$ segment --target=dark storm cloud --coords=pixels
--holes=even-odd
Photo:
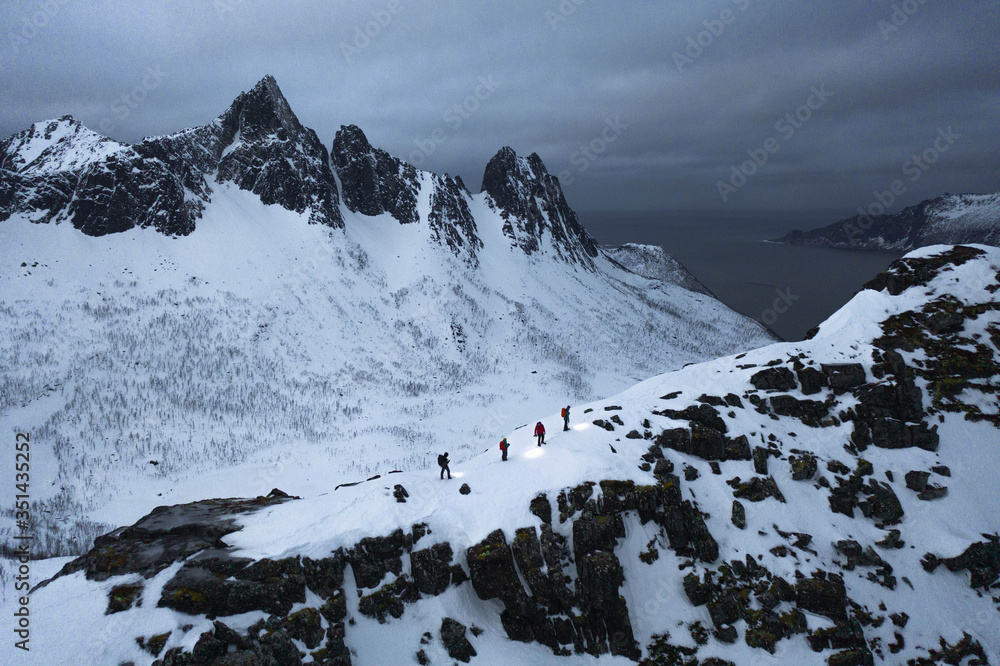
[[[995,45],[1000,9],[993,0],[855,0],[804,2],[800,0],[659,0],[547,0],[520,2],[382,0],[359,2],[232,0],[101,2],[94,0],[7,1],[0,22],[0,134],[6,136],[36,121],[71,113],[92,128],[127,142],[208,122],[267,73],[274,74],[296,113],[329,146],[341,124],[359,124],[374,144],[430,170],[460,175],[476,191],[486,162],[504,144],[523,154],[538,152],[552,173],[561,174],[570,203],[578,209],[827,210],[849,213],[902,176],[905,161],[931,147],[942,128],[960,137],[908,189],[897,208],[946,191],[1000,191],[997,128],[1000,117],[1000,52]],[[768,160],[723,200],[716,183],[736,180],[731,169],[765,153]]]

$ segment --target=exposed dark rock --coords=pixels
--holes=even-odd
[[[828,666],[874,666],[874,661],[871,652],[866,648],[853,648],[848,650],[842,651],[831,655],[827,661]]]
[[[818,469],[818,464],[815,456],[807,453],[797,456],[789,456],[789,462],[791,466],[793,480],[799,481],[812,479],[815,475]]]
[[[785,500],[773,478],[769,477],[765,478],[758,477],[754,477],[748,481],[740,483],[736,486],[734,496],[739,499],[746,499],[752,502],[759,502],[771,496],[784,504]]]
[[[822,372],[826,379],[826,384],[831,388],[838,391],[847,391],[862,385],[866,383],[866,376],[864,368],[860,363],[852,363],[850,364],[821,364]]]
[[[404,487],[400,484],[396,484],[394,487],[393,495],[398,503],[405,503],[407,497],[409,497],[408,493]]]
[[[811,400],[800,400],[788,395],[776,395],[769,398],[771,407],[775,414],[802,419],[809,419],[818,420],[827,416],[829,411],[828,406],[822,402]]]
[[[611,516],[581,517],[574,522],[573,529],[573,545],[575,558],[578,562],[583,556],[598,550],[613,552],[617,539],[625,537],[624,525],[620,514],[616,513]]]
[[[460,494],[464,495],[468,495],[471,493],[471,489],[467,483],[463,483],[459,490]]]
[[[984,254],[981,249],[959,245],[934,256],[918,258],[904,258],[894,262],[884,271],[863,286],[876,291],[888,290],[891,295],[899,295],[909,287],[926,285],[938,272],[942,268],[950,265],[957,266]]]
[[[795,371],[803,394],[810,395],[820,393],[827,382],[827,378],[825,374],[814,368],[808,367],[804,367]]]
[[[705,604],[712,599],[713,587],[709,584],[704,584],[695,573],[688,573],[683,580],[683,586],[686,594],[693,606],[700,606]]]
[[[703,394],[695,400],[698,402],[703,403],[708,405],[722,407],[727,406],[727,402],[721,397]]]
[[[845,619],[847,600],[846,589],[841,577],[831,574],[823,578],[812,577],[800,579],[795,586],[795,602],[798,607],[803,610],[825,616],[834,620]]]
[[[405,536],[402,529],[398,529],[386,537],[368,537],[361,539],[355,547],[345,553],[346,559],[351,565],[358,588],[374,588],[381,582],[387,573],[391,572],[398,575],[402,570],[402,557],[403,551],[407,544]]]
[[[419,593],[409,578],[406,574],[400,574],[397,579],[383,586],[375,592],[361,597],[359,604],[359,610],[362,614],[376,619],[381,623],[385,622],[388,616],[399,619],[404,611],[404,603],[416,601],[419,597]]]
[[[341,589],[344,579],[344,558],[342,552],[338,551],[329,557],[316,560],[306,557],[301,558],[302,571],[308,588],[324,599],[328,599],[337,594],[342,593]]]
[[[544,492],[532,499],[529,509],[531,513],[538,517],[544,523],[551,523],[552,517],[552,506]]]
[[[124,584],[113,587],[108,594],[108,604],[105,614],[109,615],[127,610],[131,608],[139,598],[143,589],[142,584]]]
[[[768,473],[768,458],[769,454],[767,450],[761,447],[754,447],[752,453],[755,472],[758,474],[766,476]]]
[[[410,553],[411,570],[415,587],[422,594],[433,596],[443,593],[451,582],[451,571],[453,552],[449,543],[444,542],[422,550],[415,550]]]
[[[858,505],[865,517],[872,518],[882,525],[891,525],[900,522],[904,514],[902,507],[891,486],[871,479],[865,492],[870,493],[865,501],[860,501]]]
[[[925,501],[931,501],[945,497],[948,491],[947,487],[937,486],[929,486],[922,492],[918,494],[918,499]]]
[[[790,369],[783,367],[773,367],[767,368],[756,373],[750,378],[750,383],[756,388],[760,390],[768,390],[787,391],[794,390],[797,386],[795,377]]]
[[[704,562],[714,562],[719,556],[718,544],[709,531],[699,510],[690,502],[681,499],[680,480],[675,476],[671,475],[663,480],[660,487],[663,499],[663,514],[657,518],[666,532],[671,547],[678,555],[697,558]]]
[[[747,525],[744,505],[735,499],[733,502],[731,521],[733,525],[742,530],[746,528]]]
[[[287,615],[295,603],[303,603],[305,599],[305,578],[298,558],[275,561],[264,559],[253,563],[235,574],[236,579],[214,572],[212,561],[195,557],[188,561],[164,587],[157,605],[193,615],[199,614],[211,617],[235,615],[258,610],[281,616]]]
[[[497,529],[481,542],[467,549],[467,558],[471,582],[478,597],[484,600],[497,598],[503,601],[507,610],[519,617],[527,614],[533,610],[533,605],[524,591],[514,566],[512,552],[502,531]]]
[[[549,175],[537,153],[521,159],[510,147],[504,147],[489,161],[484,174],[482,189],[504,220],[503,233],[515,244],[529,255],[538,251],[543,238],[550,239],[557,253],[564,258],[588,266],[592,266],[592,259],[598,255],[597,243],[584,228],[566,202],[557,178]]]
[[[302,641],[309,650],[315,649],[323,640],[325,633],[321,625],[320,615],[315,608],[305,608],[288,616],[283,623],[283,627],[290,638]]]
[[[729,431],[724,421],[719,415],[717,411],[707,404],[700,404],[696,406],[690,406],[682,410],[663,409],[660,413],[660,415],[678,420],[688,420],[693,424],[697,424],[702,426],[706,429],[724,434]]]
[[[212,499],[181,505],[159,507],[130,527],[119,528],[95,539],[93,549],[86,554],[66,564],[56,577],[83,570],[89,580],[102,581],[114,576],[137,573],[150,578],[175,562],[207,549],[226,548],[222,537],[239,529],[234,517],[287,501],[277,497],[260,497],[253,499]]]
[[[444,617],[440,631],[441,640],[450,657],[459,661],[466,663],[470,662],[471,658],[477,655],[475,649],[466,637],[466,626],[450,618]]]
[[[955,557],[941,560],[950,571],[968,570],[970,574],[970,587],[988,589],[1000,580],[1000,536],[983,534],[985,541],[971,544],[963,553]]]

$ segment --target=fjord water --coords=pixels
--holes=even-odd
[[[834,212],[799,214],[721,214],[658,212],[585,212],[580,214],[581,222],[603,245],[618,245],[629,242],[658,245],[679,261],[721,300],[735,310],[762,322],[783,338],[790,341],[801,340],[809,329],[817,325],[842,306],[868,281],[902,254],[892,252],[847,250],[788,245],[766,242],[795,229],[811,229],[845,217]]]

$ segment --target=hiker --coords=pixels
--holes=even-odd
[[[500,443],[500,449],[502,452],[502,461],[507,461],[507,459],[509,444],[506,438],[503,438]]]
[[[447,472],[449,480],[451,477],[449,466],[448,451],[443,454],[438,456],[438,463],[441,468],[440,478],[443,479],[446,472]]]
[[[537,446],[541,446],[544,444],[545,428],[543,424],[539,421],[535,426],[534,433],[537,438]]]
[[[570,407],[568,404],[564,409],[563,407],[561,414],[564,420],[564,431],[568,431],[569,429],[568,425],[570,416]]]

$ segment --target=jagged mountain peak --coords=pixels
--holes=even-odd
[[[575,212],[569,207],[557,178],[549,174],[537,153],[533,153],[526,158],[519,157],[511,147],[505,146],[496,153],[485,169],[482,188],[505,221],[503,232],[529,255],[549,248],[561,258],[590,266],[598,253],[597,243],[581,225]]]
[[[219,120],[224,132],[224,139],[232,140],[236,137],[253,140],[273,136],[283,140],[306,133],[320,143],[314,132],[303,127],[272,76],[267,75],[249,91],[241,93],[222,116]]]

